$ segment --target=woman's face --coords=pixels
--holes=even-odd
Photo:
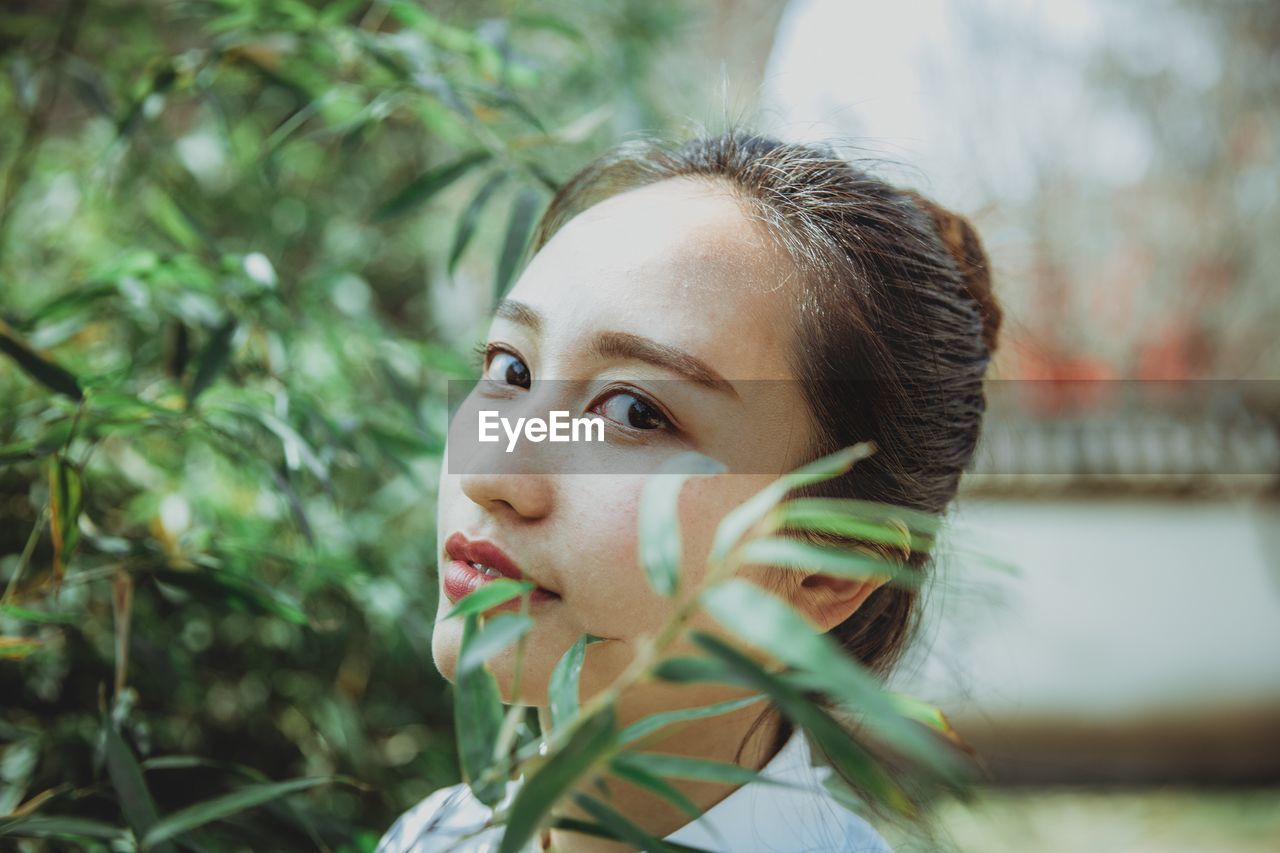
[[[490,660],[508,701],[545,705],[548,676],[563,653],[585,632],[605,639],[589,647],[581,681],[584,698],[604,688],[627,667],[643,637],[655,635],[671,616],[676,602],[653,591],[638,560],[637,517],[646,471],[680,450],[693,449],[721,461],[728,473],[692,478],[683,487],[678,509],[683,541],[680,589],[686,595],[701,579],[715,528],[725,514],[778,475],[806,461],[813,439],[812,419],[788,366],[796,281],[792,265],[725,189],[686,179],[672,179],[609,198],[575,217],[536,255],[498,310],[489,331],[486,378],[512,387],[504,407],[518,402],[542,381],[561,390],[555,406],[623,422],[633,431],[605,429],[621,473],[582,473],[581,468],[530,465],[520,452],[504,453],[505,437],[482,466],[473,464],[462,474],[442,468],[438,508],[438,548],[442,589],[432,648],[438,669],[452,680],[458,656],[463,620],[444,618],[458,595],[484,581],[451,564],[448,543],[453,534],[495,545],[543,590],[529,606],[534,625],[527,639],[520,697],[512,696],[514,648]],[[714,690],[648,683],[627,692],[620,712],[625,719],[675,705],[716,701]],[[565,400],[577,380],[585,380],[580,396]],[[702,616],[698,627],[722,630]],[[530,454],[549,446],[524,444]]]

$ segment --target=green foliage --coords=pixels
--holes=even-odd
[[[571,792],[573,787],[599,762],[605,758],[616,737],[616,726],[612,704],[605,704],[587,713],[580,713],[580,718],[564,728],[567,734],[559,739],[557,747],[525,780],[511,805],[499,853],[513,853],[520,850],[533,836],[558,800]]]
[[[527,633],[533,626],[532,619],[526,615],[502,614],[485,621],[483,626],[471,636],[465,652],[459,656],[458,667],[459,672],[467,672],[480,666],[497,653],[511,646]]]
[[[447,380],[470,373],[465,352],[490,300],[519,272],[532,224],[561,179],[642,120],[661,127],[665,116],[642,85],[659,49],[684,21],[675,2],[526,3],[512,16],[497,4],[343,0],[87,3],[6,3],[0,13],[0,498],[0,816],[0,835],[31,845],[133,843],[267,849],[368,849],[395,816],[433,790],[490,761],[507,720],[482,716],[497,694],[483,665],[454,696],[433,668],[430,641],[436,602],[433,486],[444,441]],[[472,702],[487,725],[455,732],[453,702]],[[448,294],[479,294],[471,317]]]
[[[723,470],[724,466],[700,454],[686,453],[672,457],[657,473],[664,475],[651,477],[646,485],[639,512],[639,540],[640,560],[648,575],[650,583],[657,592],[669,597],[675,595],[681,559],[681,541],[678,517],[678,496],[687,478],[695,474],[708,474]]]
[[[564,654],[552,673],[548,687],[549,711],[553,730],[557,721],[563,723],[577,714],[580,699],[579,694],[580,673],[585,660],[586,647],[594,638],[584,634]]]
[[[140,845],[145,849],[155,850],[163,848],[168,840],[187,833],[194,829],[214,821],[223,819],[291,793],[331,782],[329,777],[295,779],[284,782],[249,786],[181,810],[155,822],[143,836]]]
[[[628,726],[621,732],[620,740],[624,745],[643,739],[669,725],[727,713],[760,701],[761,696],[750,696],[701,707],[689,708],[657,713],[644,718]]]
[[[517,598],[535,589],[535,585],[527,581],[519,581],[507,578],[500,578],[485,584],[456,605],[446,614],[446,618],[475,614],[479,614],[494,607]]]
[[[455,718],[469,722],[457,727],[458,747],[464,779],[469,782],[478,799],[489,805],[494,805],[500,799],[505,787],[503,780],[495,775],[484,775],[494,761],[494,746],[498,739],[502,721],[501,697],[495,677],[485,666],[459,668],[454,695]],[[462,648],[470,652],[477,631],[478,616],[469,613],[466,618]]]

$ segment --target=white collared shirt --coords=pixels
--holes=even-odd
[[[741,786],[705,812],[702,817],[666,836],[665,840],[722,853],[800,853],[804,851],[838,851],[842,853],[892,853],[886,841],[862,818],[840,805],[822,785],[831,768],[811,765],[809,743],[801,731],[795,731],[778,753],[761,770],[759,775],[797,787],[784,787],[755,781]],[[375,853],[435,853],[451,849],[463,853],[492,853],[501,835],[501,827],[478,832],[492,811],[474,797],[464,783],[437,791],[403,814],[381,839]],[[541,853],[537,840],[524,849],[530,853]],[[512,797],[520,782],[508,784],[507,797]],[[473,833],[478,833],[461,845],[458,840]]]

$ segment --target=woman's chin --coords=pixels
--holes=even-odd
[[[548,704],[547,686],[550,678],[550,669],[532,665],[526,657],[520,679],[520,692],[517,696],[514,689],[516,685],[514,660],[512,656],[505,652],[496,656],[489,661],[489,668],[493,673],[504,704],[537,705],[544,706]]]
[[[433,629],[432,642],[432,655],[435,666],[441,675],[452,684],[455,680],[456,669],[461,640],[461,626],[438,621]]]
[[[498,684],[500,695],[504,704],[545,705],[548,701],[546,688],[550,675],[550,668],[538,666],[532,655],[527,654],[523,663],[519,697],[515,695],[515,670],[514,649],[509,649],[496,655],[488,661],[488,666]],[[461,624],[456,625],[446,622],[437,623],[433,632],[432,649],[434,664],[442,676],[451,683],[456,683],[456,674],[461,642]]]

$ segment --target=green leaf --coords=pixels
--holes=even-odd
[[[684,684],[706,682],[727,684],[745,687],[752,687],[754,682],[738,673],[727,668],[720,661],[707,657],[682,656],[663,659],[653,669],[655,677],[671,682]]]
[[[332,782],[333,777],[307,777],[278,782],[253,785],[192,805],[166,816],[155,823],[142,839],[141,845],[143,849],[153,849],[157,845],[212,822],[223,819],[274,800],[286,795]]]
[[[154,579],[162,583],[178,587],[196,595],[204,601],[217,600],[252,611],[281,617],[296,624],[308,624],[307,616],[298,603],[282,591],[253,578],[218,569],[200,568],[189,570],[159,569],[152,572]]]
[[[216,762],[199,756],[180,755],[176,756],[162,756],[144,761],[140,765],[143,770],[186,769],[220,766],[221,762]]]
[[[88,284],[76,287],[49,300],[33,311],[27,322],[22,324],[22,328],[29,329],[40,323],[51,323],[68,316],[82,313],[89,314],[84,310],[101,300],[117,297],[121,294],[118,285],[112,282],[106,283]]]
[[[485,86],[471,86],[470,93],[480,104],[507,110],[520,119],[524,121],[541,134],[547,135],[547,127],[529,107],[508,91]]]
[[[693,642],[711,654],[730,671],[735,679],[739,679],[768,694],[782,713],[795,724],[804,729],[838,772],[862,786],[881,802],[902,813],[912,814],[914,806],[896,782],[849,733],[827,713],[782,679],[766,672],[754,661],[716,637],[696,631],[692,636]]]
[[[639,557],[651,585],[660,594],[670,597],[676,593],[681,561],[681,533],[679,525],[678,501],[681,489],[688,478],[693,475],[721,473],[726,470],[723,464],[701,453],[685,452],[667,459],[646,481],[639,508]]]
[[[270,781],[266,776],[256,769],[244,765],[193,755],[168,755],[154,757],[141,762],[140,767],[145,772],[156,770],[177,770],[203,768],[214,769],[237,773],[258,782],[266,783]]]
[[[805,674],[831,662],[831,658],[840,653],[839,647],[827,636],[817,633],[805,619],[788,605],[751,582],[734,578],[704,590],[700,596],[700,603],[705,611],[755,648],[764,651],[790,665],[797,664]],[[814,690],[820,677],[803,682]],[[847,662],[836,662],[842,668]]]
[[[416,349],[423,364],[450,377],[466,378],[472,375],[473,369],[471,363],[466,356],[444,346],[425,341],[418,344]]]
[[[430,39],[432,43],[449,52],[464,55],[492,49],[489,45],[484,44],[476,35],[463,29],[446,23],[437,16],[416,4],[405,0],[390,0],[388,7],[393,17]]]
[[[564,724],[578,712],[580,672],[585,660],[586,645],[601,639],[585,633],[563,655],[551,674],[548,690],[549,696],[549,708],[553,729]]]
[[[633,849],[646,851],[646,853],[657,853],[670,850],[667,844],[661,839],[645,831],[614,809],[596,798],[576,792],[573,796],[574,802],[616,838],[631,845]]]
[[[43,837],[114,840],[121,838],[127,833],[126,829],[103,822],[89,819],[72,817],[25,817],[9,820],[0,819],[0,837]]]
[[[334,0],[320,11],[320,21],[325,24],[332,25],[340,25],[354,14],[364,5],[364,0]]]
[[[518,853],[533,837],[556,801],[585,775],[595,762],[603,758],[616,743],[615,714],[612,706],[606,706],[578,724],[559,748],[554,751],[545,763],[531,774],[520,787],[512,803],[508,822],[497,853]]]
[[[624,760],[628,754],[624,754],[615,757],[611,763],[611,771],[619,777],[651,792],[675,805],[695,820],[702,817],[702,811],[685,795],[674,786],[642,765]]]
[[[514,644],[532,628],[534,622],[528,615],[503,613],[491,617],[472,639],[467,648],[460,653],[457,665],[458,672],[469,672],[477,668],[494,655]]]
[[[233,412],[258,425],[275,435],[280,441],[287,465],[292,471],[304,465],[320,482],[329,483],[329,474],[327,466],[320,458],[309,442],[288,422],[269,411],[247,404],[235,402],[226,404],[222,407],[227,411]]]
[[[28,637],[0,636],[0,660],[20,660],[39,650],[44,642],[36,638]]]
[[[512,15],[510,21],[511,26],[529,29],[539,29],[557,33],[582,46],[590,46],[582,32],[564,19],[555,15],[532,12],[520,12]]]
[[[791,489],[832,479],[849,471],[857,462],[870,456],[876,450],[872,442],[861,442],[841,449],[811,462],[783,476],[781,480]]]
[[[228,316],[214,332],[199,357],[196,372],[186,396],[186,405],[189,410],[194,404],[198,396],[212,384],[227,365],[230,357],[232,340],[238,325],[236,318]]]
[[[781,528],[832,534],[897,547],[908,546],[914,552],[929,552],[934,544],[934,536],[922,535],[910,530],[906,520],[895,518],[888,504],[870,518],[864,511],[847,506],[849,502],[838,499],[814,498],[797,498],[781,503],[774,512]],[[864,502],[851,502],[858,506],[865,506]]]
[[[5,445],[0,445],[0,465],[6,465],[29,460],[54,452],[56,447],[42,446],[36,440],[25,440]]]
[[[709,559],[713,563],[722,562],[733,547],[781,501],[791,490],[840,476],[873,452],[874,448],[870,443],[860,443],[842,449],[812,462],[781,477],[726,515],[717,528]]]
[[[0,351],[12,358],[24,372],[52,391],[65,395],[78,402],[84,398],[78,378],[72,373],[55,362],[50,358],[41,354],[16,335],[4,321],[0,319]]]
[[[116,129],[119,137],[131,135],[144,117],[144,108],[151,94],[162,94],[170,89],[175,82],[177,77],[173,64],[167,61],[159,64],[149,76],[144,86],[136,90],[137,94],[129,108],[123,112]]]
[[[179,412],[165,408],[154,403],[142,400],[133,395],[118,390],[104,389],[96,389],[92,398],[94,412],[108,417],[113,421],[133,421],[146,422],[169,421],[176,422],[183,417]]]
[[[0,604],[0,613],[15,619],[24,621],[48,624],[73,624],[83,617],[70,613],[37,611],[9,604]]]
[[[740,559],[744,562],[798,569],[806,569],[832,576],[857,580],[885,579],[903,587],[914,588],[920,585],[921,576],[909,569],[884,559],[864,553],[858,553],[847,548],[817,546],[811,543],[784,537],[763,537],[748,541],[739,551]]]
[[[525,252],[541,197],[537,191],[527,188],[520,191],[513,201],[508,221],[506,234],[499,258],[495,282],[495,293],[500,297],[504,296],[514,280],[518,265]]]
[[[881,736],[894,747],[941,772],[950,775],[959,770],[953,754],[916,722],[903,716],[871,674],[852,660],[829,635],[817,632],[802,616],[785,603],[754,584],[740,579],[733,579],[705,590],[699,598],[707,612],[744,639],[805,674],[807,684],[821,686],[823,691],[858,711],[863,726]]]
[[[510,178],[509,172],[497,172],[486,179],[470,202],[459,220],[452,247],[449,255],[447,267],[449,275],[453,275],[458,263],[474,234],[485,206],[496,190]]]
[[[523,162],[524,167],[545,187],[547,191],[553,194],[557,193],[562,186],[562,182],[558,180],[537,163],[532,161]]]
[[[476,119],[476,115],[470,104],[461,97],[453,82],[446,76],[424,72],[416,72],[410,79],[415,87],[434,96],[450,110],[445,116],[452,115],[473,123]],[[419,108],[437,135],[446,138],[453,139],[454,135],[448,129],[450,122],[442,123],[438,120],[433,120],[431,113],[426,104],[420,104]]]
[[[656,713],[648,716],[624,728],[620,735],[620,741],[624,744],[636,742],[672,724],[715,716],[731,712],[761,701],[763,697],[757,695],[727,701],[711,705]],[[681,660],[681,658],[671,658],[667,660]],[[698,658],[692,660],[706,660]]]
[[[902,524],[912,531],[925,535],[925,540],[941,532],[945,522],[939,516],[906,507],[875,501],[841,498],[798,497],[788,501],[780,508],[795,512],[799,515],[817,515],[828,513],[850,517],[885,526],[891,523]]]
[[[373,215],[374,221],[383,222],[405,215],[425,203],[476,166],[490,159],[491,155],[485,151],[476,151],[463,156],[456,160],[428,171],[412,181],[379,208]]]
[[[494,747],[500,732],[503,714],[501,696],[495,677],[485,666],[479,666],[464,672],[459,669],[455,679],[454,701],[455,719],[466,723],[455,726],[463,775],[476,797],[489,806],[495,806],[505,793],[505,784],[499,779],[482,779],[492,760]],[[467,654],[478,630],[478,616],[473,613],[465,615],[460,657]]]
[[[107,771],[126,819],[135,836],[142,839],[158,821],[157,808],[145,784],[141,770],[131,750],[107,716],[101,728],[104,741],[104,755]],[[172,845],[165,844],[158,849],[172,850]]]
[[[990,553],[983,548],[970,545],[963,545],[958,543],[959,536],[951,535],[942,550],[950,558],[964,565],[966,569],[982,567],[987,569],[994,570],[1013,577],[1021,576],[1024,572],[1024,567]]]
[[[194,218],[190,209],[168,193],[154,184],[143,184],[144,189],[140,196],[141,207],[148,215],[152,223],[181,249],[194,254],[199,252],[209,242],[207,233]]]
[[[518,597],[535,589],[535,584],[528,581],[519,581],[508,578],[499,578],[485,583],[456,603],[454,607],[446,614],[445,618],[478,614]]]
[[[772,782],[751,769],[728,763],[669,754],[642,752],[621,753],[613,759],[613,765],[634,768],[662,777],[689,779],[739,785],[751,782]]]
[[[929,728],[959,745],[961,741],[959,736],[945,715],[939,707],[907,694],[890,692],[885,694],[894,708],[903,716]]]
[[[62,456],[50,459],[50,526],[53,549],[54,577],[58,583],[61,579],[79,540],[79,527],[78,523],[83,501],[83,484],[80,472]]]

